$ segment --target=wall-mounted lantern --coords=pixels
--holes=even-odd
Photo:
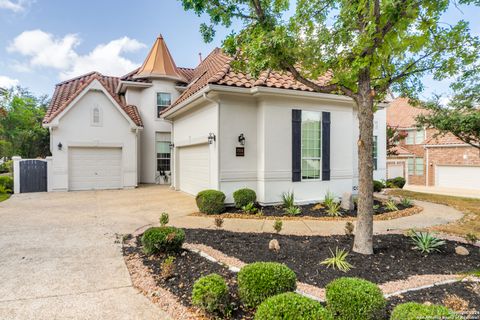
[[[208,138],[208,143],[211,144],[216,141],[216,137],[214,133],[209,133]]]
[[[59,151],[61,151],[63,147],[62,143],[60,141],[57,146]]]
[[[173,149],[174,148],[174,144],[172,143],[169,144],[170,149]]]
[[[246,140],[244,135],[243,133],[239,135],[238,140],[238,141],[242,146],[245,145],[245,140]]]

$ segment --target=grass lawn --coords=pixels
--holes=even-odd
[[[442,232],[464,236],[469,233],[473,233],[478,237],[480,237],[480,199],[476,199],[443,195],[439,195],[415,192],[403,190],[391,190],[387,193],[393,196],[405,197],[413,199],[447,205],[457,209],[465,214],[464,218],[457,222],[446,225],[433,227],[431,229]]]
[[[0,194],[0,202],[7,200],[10,196],[10,194],[6,193],[2,194]]]

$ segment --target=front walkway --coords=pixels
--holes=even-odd
[[[460,197],[475,198],[480,199],[480,190],[465,189],[453,188],[435,187],[431,186],[427,187],[425,186],[409,185],[405,185],[403,189],[409,191],[425,193],[443,195],[453,196]]]
[[[374,221],[374,233],[384,233],[394,231],[407,230],[413,228],[423,228],[450,223],[462,218],[463,214],[455,209],[447,206],[420,201],[414,201],[415,204],[423,207],[423,211],[417,214],[405,217],[390,220],[380,221]],[[306,235],[319,235],[344,234],[345,225],[346,221],[340,221],[300,220],[284,220],[283,225],[282,234]],[[224,220],[223,229],[231,231],[242,232],[274,232],[273,226],[274,220],[258,219],[239,219],[229,218]],[[195,216],[188,216],[172,221],[176,226],[188,228],[215,228],[214,219],[205,217]]]

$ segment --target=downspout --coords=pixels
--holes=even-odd
[[[213,103],[217,105],[217,127],[216,129],[217,133],[216,132],[217,137],[216,141],[217,153],[217,170],[216,189],[220,191],[220,163],[221,165],[220,159],[221,161],[220,154],[220,146],[219,142],[220,128],[220,101],[208,97],[208,92],[203,93],[203,95],[204,99]]]
[[[426,168],[426,177],[425,186],[428,187],[429,185],[429,172],[430,174],[429,165],[430,167],[429,160],[429,148],[428,148],[424,146],[424,148],[426,151],[426,160],[425,164]]]

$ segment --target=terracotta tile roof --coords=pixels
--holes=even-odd
[[[391,127],[398,128],[411,128],[416,126],[416,121],[415,119],[418,115],[427,113],[427,110],[411,106],[409,102],[408,98],[398,98],[392,101],[387,109],[387,125]]]
[[[396,154],[391,157],[400,156],[408,156],[412,155],[413,156],[414,154],[405,148],[399,145],[397,145],[392,149],[394,150]]]
[[[287,72],[267,71],[261,73],[257,79],[248,74],[237,72],[232,69],[230,64],[233,59],[225,55],[218,47],[211,52],[195,70],[193,78],[186,91],[173,103],[171,107],[163,111],[165,112],[184,101],[196,93],[209,84],[213,84],[249,88],[262,86],[267,87],[306,91],[313,91],[312,89],[296,81],[291,74]],[[321,85],[325,84],[329,79],[331,75],[327,74],[316,81]]]
[[[126,105],[124,96],[116,94],[116,89],[121,78],[105,76],[97,72],[92,72],[57,84],[55,91],[43,121],[45,123],[49,123],[69,105],[92,81],[97,80],[102,84],[111,96],[121,107],[133,121],[137,126],[144,126],[136,106],[130,105]]]
[[[120,78],[121,81],[126,81],[139,82],[146,83],[150,83],[152,82],[148,79],[144,78],[136,78],[134,77],[138,72],[140,68],[138,68],[121,77]]]
[[[450,133],[446,134],[437,136],[437,137],[432,136],[432,137],[425,142],[425,145],[442,145],[463,144],[467,144]]]

